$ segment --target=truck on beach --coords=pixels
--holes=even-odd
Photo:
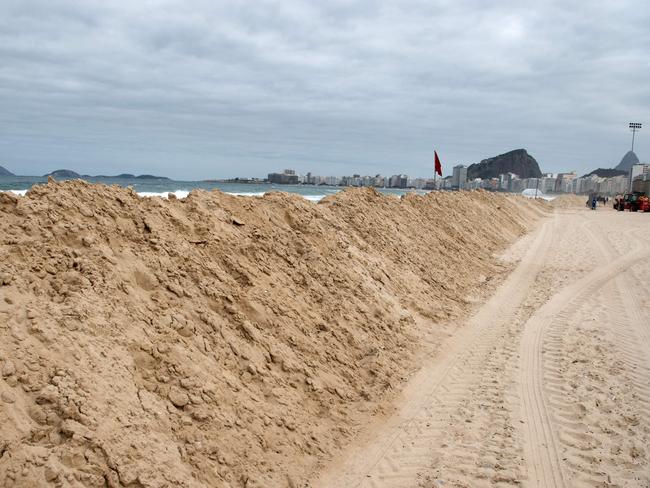
[[[615,210],[621,211],[626,210],[634,212],[638,211],[645,212],[650,212],[650,200],[644,192],[633,192],[631,193],[627,193],[622,196],[619,195],[615,197],[613,206]]]

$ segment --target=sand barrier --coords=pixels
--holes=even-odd
[[[316,204],[286,193],[270,193],[261,198],[239,197],[218,192],[192,191],[185,200],[142,198],[130,189],[74,181],[36,186],[23,197],[0,193],[0,486],[42,485],[47,481],[87,486],[232,486],[297,486],[352,437],[362,419],[381,413],[382,406],[412,371],[423,336],[433,341],[450,332],[449,326],[471,308],[470,297],[507,269],[495,256],[547,211],[548,204],[479,191],[390,197],[368,189],[342,191]]]

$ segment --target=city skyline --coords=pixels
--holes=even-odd
[[[539,176],[522,177],[517,173],[510,171],[491,176],[486,176],[485,167],[478,170],[483,177],[468,177],[468,167],[461,164],[453,167],[452,175],[440,178],[414,177],[405,174],[381,175],[360,175],[324,176],[307,173],[302,175],[291,169],[286,169],[279,173],[269,173],[266,178],[242,178],[210,180],[196,182],[212,184],[225,183],[261,185],[260,184],[304,186],[353,187],[367,187],[397,189],[440,190],[476,190],[501,191],[533,195],[552,193],[568,193],[607,196],[613,196],[631,191],[648,191],[647,186],[650,181],[650,165],[636,162],[631,165],[629,171],[615,170],[595,171],[588,175],[579,176],[575,171],[555,173],[536,172]],[[157,176],[124,174],[112,176],[96,176],[82,175],[66,170],[58,170],[49,175],[59,179],[87,178],[92,182],[104,183],[109,182],[121,185],[132,185],[135,181],[144,182],[153,180],[159,182],[174,182],[168,178]],[[18,179],[5,175],[0,178],[0,185],[4,182],[12,185],[19,181],[28,186],[42,182],[45,176]],[[531,173],[531,168],[524,168],[524,174]],[[491,161],[495,166],[502,163]],[[19,188],[19,193],[28,190]]]
[[[316,176],[329,177],[372,176],[398,175],[403,174],[413,178],[424,179],[434,179],[433,160],[431,163],[430,174],[411,174],[401,171],[375,172],[372,171],[362,172],[351,171],[346,173],[332,174],[324,173],[319,175],[310,169],[302,170],[291,167],[291,171],[295,171],[301,175],[313,174]],[[69,170],[74,171],[82,175],[91,175],[89,173],[71,166],[51,167],[47,168],[44,173],[30,174],[17,171],[9,165],[3,165],[0,160],[0,166],[10,171],[18,176],[41,176],[59,170]],[[267,172],[263,174],[248,175],[240,174],[235,174],[231,176],[218,175],[214,175],[194,181],[210,180],[243,179],[256,179],[263,180],[274,171]],[[472,163],[461,163],[463,162],[449,163],[446,162],[442,164],[443,174],[440,178],[454,178],[454,168],[460,166],[469,167]],[[602,167],[593,167],[582,174],[574,169],[570,169],[564,168],[557,171],[546,171],[543,167],[539,167],[543,174],[552,174],[569,173],[574,172],[580,176],[585,175]],[[99,174],[103,174],[107,175],[112,174],[117,175],[118,173],[105,172],[100,171],[91,176]],[[176,179],[168,174],[156,173],[156,176],[169,177],[172,179]],[[304,168],[310,168],[309,164],[307,163],[297,166]],[[287,170],[286,166],[281,169],[275,167],[275,172]],[[640,164],[650,164],[641,159],[640,159]],[[139,174],[138,172],[126,171],[130,174]],[[616,162],[611,164],[612,169],[618,163]]]
[[[640,163],[632,166],[629,173],[615,176],[601,176],[594,174],[580,176],[575,172],[543,173],[538,177],[523,178],[513,172],[503,173],[491,178],[467,178],[467,167],[463,165],[454,166],[452,175],[441,178],[410,177],[404,174],[398,174],[387,176],[380,175],[324,176],[308,174],[301,175],[290,169],[286,169],[281,173],[269,173],[266,182],[284,185],[299,185],[390,188],[397,189],[441,190],[478,190],[501,191],[517,193],[535,190],[535,194],[560,193],[615,195],[625,193],[631,190],[636,179],[640,185],[646,185],[650,175],[650,165]]]
[[[92,174],[85,169],[86,165],[72,165],[63,163],[56,167],[50,164],[37,166],[43,171],[35,173],[27,173],[18,169],[21,167],[6,162],[0,161],[1,166],[17,175],[35,176],[62,169],[75,171],[80,174]],[[492,156],[487,156],[480,160],[472,162],[452,162],[444,160],[442,166],[443,178],[453,177],[453,168],[458,165],[470,166],[472,164],[478,163]],[[212,174],[196,180],[244,178],[264,178],[259,174],[242,174],[232,173],[230,174]],[[106,170],[101,170],[100,166],[93,174],[118,174],[122,173],[143,174],[146,173],[128,168],[118,172],[115,168],[124,168],[119,165],[108,165]],[[346,173],[339,173],[339,176],[358,174],[371,175],[380,173],[368,171],[368,167],[374,167],[371,163],[362,166],[366,171],[356,171],[350,170]],[[581,165],[588,169],[581,174],[587,174],[599,168],[612,168],[617,165],[619,161],[614,161],[605,166]],[[309,163],[301,161],[293,167],[303,174],[313,172]],[[559,173],[575,171],[577,173],[582,173],[573,167],[560,167],[554,171],[546,171],[541,163],[540,168],[543,173]],[[388,169],[385,173],[409,174],[405,172],[401,173],[395,171],[399,165],[385,163],[384,168],[394,168],[395,170]],[[148,173],[154,173],[160,176],[166,176],[176,180],[191,179],[174,177],[174,174],[162,174],[154,168]],[[433,175],[433,150],[430,165],[430,174]],[[427,178],[428,174],[416,174],[416,178]],[[642,164],[647,164],[645,158],[639,158]],[[333,173],[327,176],[334,176]],[[408,165],[405,167],[413,167]]]

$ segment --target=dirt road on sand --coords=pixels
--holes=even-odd
[[[520,261],[516,268],[495,294],[409,383],[399,399],[394,415],[370,426],[350,448],[340,454],[310,487],[468,487],[503,486],[560,487],[600,486],[650,487],[650,245],[650,219],[647,214],[619,213],[609,210],[558,210],[535,231],[517,243],[503,259]]]

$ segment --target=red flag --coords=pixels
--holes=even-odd
[[[442,176],[442,168],[441,163],[436,151],[434,151],[435,159],[435,172],[440,176]]]

